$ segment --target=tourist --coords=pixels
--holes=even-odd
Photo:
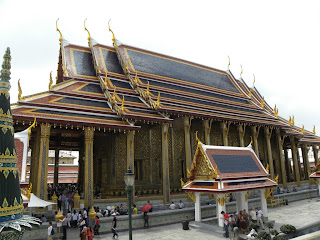
[[[293,188],[293,192],[297,192],[297,190],[294,186]]]
[[[263,213],[261,209],[259,208],[258,207],[257,216],[257,220],[260,225],[263,229],[264,230],[265,230],[264,225],[262,218],[263,218]]]
[[[137,214],[138,212],[137,208],[135,204],[133,204],[133,209],[132,214]]]
[[[67,221],[67,225],[70,229],[71,225],[72,216],[70,211],[69,210],[66,217]]]
[[[109,216],[109,212],[108,209],[105,209],[103,213],[103,217]]]
[[[87,228],[87,239],[89,240],[93,240],[93,231],[90,226]]]
[[[252,208],[252,210],[250,212],[250,218],[252,222],[256,223],[257,221],[257,213],[255,209],[256,208]]]
[[[100,226],[99,222],[99,218],[97,215],[95,218],[94,233],[94,235],[98,235],[99,237],[99,230]]]
[[[184,208],[184,204],[183,204],[181,199],[179,203],[178,206],[179,204],[179,209],[180,209]]]
[[[229,224],[232,230],[233,230],[236,225],[236,214],[234,213],[233,215],[232,213],[229,219]]]
[[[67,239],[67,220],[66,215],[65,217],[64,215],[62,220],[58,220],[62,223],[63,232],[63,236],[62,239],[65,240]]]
[[[148,218],[149,220],[148,212],[144,212],[144,228],[149,228],[149,227]]]
[[[287,188],[286,192],[289,193],[290,193],[290,191],[288,187]]]
[[[243,215],[246,227],[247,230],[247,226],[249,225],[249,216],[247,212],[246,213],[246,209],[243,210]]]
[[[174,202],[172,202],[169,207],[169,209],[174,210],[176,209],[176,204],[175,206]]]
[[[229,223],[229,218],[228,214],[223,211],[221,211],[221,215],[222,215],[221,219],[223,219],[224,226],[225,232],[225,237],[228,238],[229,238],[229,229],[228,231]]]
[[[113,217],[112,228],[113,238],[115,238],[117,236],[118,239],[118,235],[116,231],[117,223],[116,214],[114,213],[112,215]]]
[[[72,227],[76,228],[77,227],[78,219],[79,216],[77,212],[76,211],[75,209],[72,214]]]
[[[52,223],[53,222],[49,221],[48,230],[48,238],[46,239],[51,240],[52,240],[52,236],[54,235],[53,226],[52,228]]]
[[[47,220],[45,216],[43,214],[42,216],[42,220],[41,218],[42,223],[48,222],[47,221]]]
[[[79,235],[80,239],[81,240],[87,240],[87,227],[84,226],[80,233],[80,237]]]
[[[119,211],[120,215],[124,215],[124,210],[123,205],[121,202],[119,209]]]

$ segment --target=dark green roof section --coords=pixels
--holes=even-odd
[[[227,75],[225,74],[199,67],[189,64],[149,54],[132,50],[131,49],[127,49],[128,54],[131,62],[136,70],[142,72],[165,77],[181,80],[192,83],[194,83],[215,88],[236,93],[239,93],[239,91],[231,81]]]

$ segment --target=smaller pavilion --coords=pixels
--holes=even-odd
[[[217,202],[217,213],[219,226],[223,228],[223,220],[219,218],[221,211],[226,211],[226,199],[231,192],[236,198],[237,211],[245,209],[248,211],[248,198],[252,190],[260,189],[261,201],[261,208],[265,217],[268,217],[267,204],[266,200],[269,196],[273,188],[277,186],[277,181],[268,178],[269,174],[262,164],[253,150],[251,144],[247,147],[234,147],[205,145],[197,139],[198,143],[191,168],[188,172],[188,180],[185,184],[181,179],[182,188],[195,201],[195,221],[201,221],[201,210],[200,205],[201,197],[201,193],[211,193],[215,194]]]

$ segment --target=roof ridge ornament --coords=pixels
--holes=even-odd
[[[241,67],[240,77],[242,80],[243,69],[242,65],[240,65]]]
[[[305,132],[304,125],[302,125],[301,133],[304,134]]]
[[[22,95],[22,91],[20,83],[20,78],[18,81],[18,99],[20,102],[23,98]]]
[[[110,23],[111,19],[109,19],[108,24],[109,31],[112,33],[112,40],[114,44],[115,42],[115,37],[114,33],[111,29],[110,27]]]
[[[262,97],[261,106],[262,109],[264,109],[265,104],[264,97]]]
[[[313,134],[315,135],[316,134],[315,125],[313,127]]]
[[[87,19],[87,17],[84,21],[84,28],[87,32],[88,34],[88,38],[87,38],[90,43],[91,39],[91,38],[89,30],[86,28],[86,24],[85,24]]]
[[[274,115],[275,117],[279,117],[278,113],[278,109],[275,103],[274,111]]]
[[[58,23],[59,17],[56,21],[56,31],[58,31],[60,35],[59,40],[61,43],[62,41],[62,34],[58,27],[57,21]]]
[[[230,70],[229,66],[230,68],[230,57],[228,56],[229,61],[228,64],[228,69],[226,70]]]
[[[52,79],[52,72],[51,70],[49,77],[49,90],[52,89],[53,80]]]

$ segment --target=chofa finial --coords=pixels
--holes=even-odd
[[[52,71],[50,72],[49,81],[49,89],[52,89],[53,80],[52,79]]]
[[[88,40],[90,43],[91,37],[89,31],[86,27],[86,23],[85,25],[87,19],[87,17],[84,21],[84,28],[87,32],[88,34]]]
[[[240,78],[242,78],[243,70],[242,64],[241,66],[240,64],[241,67]]]
[[[111,18],[108,22],[109,31],[112,33],[112,41],[115,42],[115,36],[113,32],[110,27],[110,24]]]
[[[57,21],[58,23],[59,17],[56,21],[56,31],[58,31],[60,35],[59,40],[61,43],[62,41],[62,34],[58,27]]]
[[[229,71],[230,63],[230,57],[228,56],[229,61],[228,64],[228,69]]]
[[[313,127],[313,134],[315,135],[316,134],[315,125]]]
[[[22,100],[22,91],[20,83],[20,78],[18,81],[18,99],[19,101]]]

